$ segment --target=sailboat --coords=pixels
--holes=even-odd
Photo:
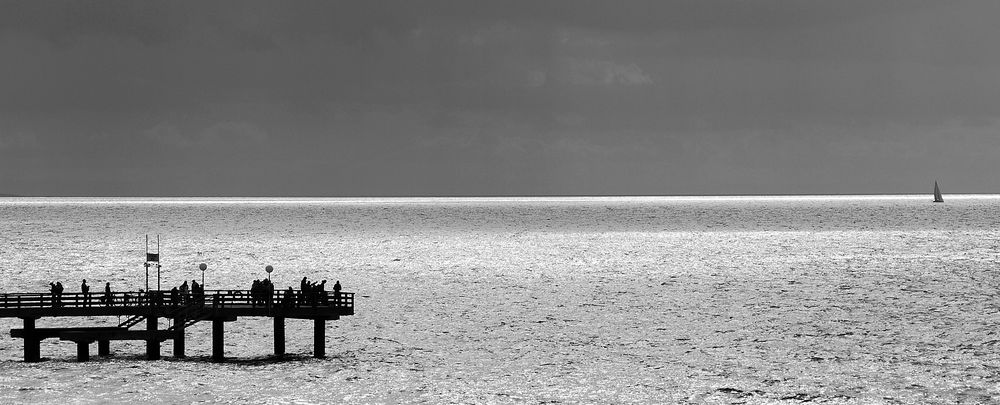
[[[941,203],[939,202],[944,202],[943,198],[938,186],[938,184],[935,180],[934,189],[934,202]]]

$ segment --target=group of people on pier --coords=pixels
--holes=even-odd
[[[53,306],[62,306],[62,297],[64,290],[62,283],[57,281],[58,282],[50,282],[50,291],[52,295],[52,300]],[[81,284],[82,300],[82,306],[92,306],[92,296],[90,292],[90,286],[87,284],[86,279],[83,279]],[[114,301],[109,282],[105,286],[105,292],[103,296],[99,298],[99,302],[108,306],[114,305]]]
[[[254,280],[250,290],[250,303],[255,306],[259,305],[264,306],[271,305],[276,301],[285,308],[308,306],[325,306],[331,303],[331,296],[326,290],[326,279],[319,282],[309,281],[307,277],[303,277],[300,283],[300,290],[296,291],[290,286],[282,293],[275,294],[275,289],[270,279]],[[167,304],[175,306],[191,303],[205,303],[205,287],[192,279],[190,288],[186,280],[178,287],[173,287],[168,291],[145,291],[140,288],[136,297],[127,292],[121,295],[121,305],[162,305]],[[92,307],[92,294],[85,278],[81,284],[81,294],[70,300],[77,306]],[[58,282],[50,282],[51,301],[53,306],[63,306],[63,284]],[[104,306],[114,306],[116,301],[109,282],[106,282],[104,294],[97,301]],[[340,302],[341,286],[337,280],[333,287],[333,304]],[[234,295],[235,291],[229,291],[229,295]]]
[[[190,288],[186,280],[178,287],[176,286],[171,288],[170,293],[170,302],[174,305],[185,304],[191,302],[203,302],[205,295],[204,286],[199,284],[196,280],[191,280]]]
[[[60,306],[61,298],[64,288],[61,282],[50,282],[50,290],[52,294],[52,298],[53,306]]]
[[[274,295],[274,286],[270,279],[255,279],[252,284],[250,291],[251,291],[251,301],[254,306],[261,305],[267,305],[272,302]]]
[[[276,297],[274,287],[270,279],[254,280],[251,287],[251,300],[254,305],[269,305],[276,299],[285,308],[308,306],[329,305],[330,301],[330,296],[326,290],[326,280],[309,282],[308,277],[303,277],[300,283],[300,289],[297,293],[290,285],[283,293]],[[333,302],[339,302],[341,287],[338,279],[333,287]]]

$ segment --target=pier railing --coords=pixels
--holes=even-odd
[[[146,340],[147,359],[160,359],[160,342],[173,339],[175,357],[184,357],[185,328],[201,321],[211,322],[213,361],[224,361],[224,325],[241,317],[269,317],[274,320],[275,355],[284,356],[285,319],[307,319],[313,321],[314,335],[314,357],[325,358],[326,322],[354,314],[354,293],[318,291],[285,290],[279,291],[243,290],[212,290],[182,293],[175,288],[168,291],[130,291],[87,293],[79,292],[61,293],[0,293],[0,318],[21,318],[25,327],[11,329],[11,337],[24,339],[24,361],[33,362],[40,360],[40,343],[42,339],[57,338],[76,342],[79,361],[89,360],[89,345],[97,340],[100,355],[109,355],[111,340]],[[73,326],[37,328],[35,320],[45,317],[87,317],[119,316],[119,324],[115,327],[100,326],[88,327]],[[160,318],[172,319],[172,327],[159,330]],[[144,322],[145,328],[131,328]]]
[[[0,308],[22,309],[37,308],[77,308],[100,307],[178,307],[192,304],[222,308],[237,306],[264,307],[281,307],[292,308],[313,307],[354,309],[354,293],[338,292],[316,292],[304,293],[300,290],[291,290],[275,291],[269,294],[246,290],[207,290],[202,294],[175,294],[171,291],[153,290],[140,292],[85,293],[77,292],[57,294],[51,293],[0,293]]]

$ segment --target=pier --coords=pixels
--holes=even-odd
[[[11,337],[23,339],[25,362],[41,361],[40,342],[45,339],[54,338],[77,343],[77,360],[86,362],[90,357],[90,344],[98,342],[98,355],[106,356],[111,354],[110,342],[120,340],[137,340],[146,342],[146,357],[151,360],[161,359],[160,348],[162,342],[173,340],[173,357],[185,358],[185,329],[199,322],[212,322],[212,361],[225,361],[225,324],[241,317],[273,317],[274,354],[279,357],[285,355],[285,319],[310,319],[314,321],[314,357],[325,357],[326,321],[354,314],[354,294],[342,292],[319,294],[304,294],[297,290],[287,290],[261,294],[245,290],[207,290],[202,294],[173,294],[169,291],[154,291],[145,292],[115,292],[108,296],[103,293],[14,293],[0,294],[0,317],[23,319],[23,328],[11,329]],[[70,327],[36,328],[36,320],[45,317],[91,317],[95,316],[118,316],[124,319],[116,327]],[[171,319],[171,325],[165,329],[159,329],[160,318]]]

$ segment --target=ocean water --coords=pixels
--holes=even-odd
[[[207,288],[246,288],[272,264],[277,287],[296,286],[301,278],[339,280],[346,291],[357,292],[356,315],[327,323],[327,359],[311,359],[312,323],[288,319],[286,345],[291,360],[274,361],[270,319],[244,318],[226,324],[227,364],[210,363],[210,324],[199,324],[187,329],[187,360],[171,359],[169,341],[162,346],[163,361],[144,361],[142,344],[112,341],[113,356],[78,364],[73,343],[43,340],[41,363],[23,364],[21,340],[10,338],[7,329],[21,327],[19,319],[0,319],[0,403],[472,403],[1000,403],[1000,344],[997,290],[1000,285],[1000,195],[951,195],[944,204],[931,204],[929,196],[327,199],[156,199],[0,198],[0,291],[47,291],[49,281],[60,280],[73,292],[84,277],[94,287],[110,282],[115,290],[143,288],[145,236],[159,237],[164,287],[203,276],[196,265],[208,263]],[[115,325],[119,319],[42,318],[39,327],[73,324]]]

